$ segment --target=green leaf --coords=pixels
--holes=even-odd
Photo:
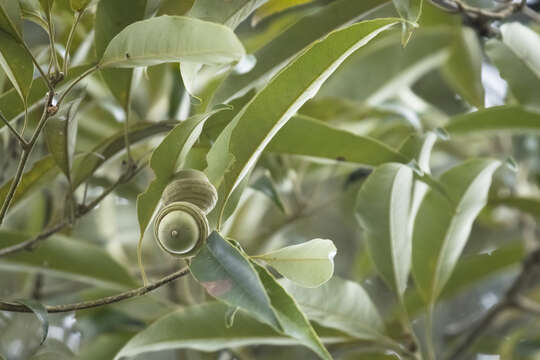
[[[469,28],[464,28],[457,31],[450,55],[443,69],[446,75],[446,79],[455,90],[459,94],[468,102],[479,109],[484,107],[484,90],[481,78],[481,70],[483,58],[482,49],[475,31]]]
[[[270,198],[279,209],[283,212],[285,212],[285,208],[274,183],[269,171],[265,171],[265,173],[256,180],[251,186],[254,189],[259,191],[263,194]]]
[[[302,286],[309,287],[317,287],[323,284],[332,277],[334,270],[334,256],[336,255],[337,249],[331,240],[321,239],[314,239],[303,243],[289,246],[266,253],[262,255],[252,256],[256,259],[262,260],[276,269],[277,271],[290,280]]]
[[[180,62],[184,61],[216,65],[237,62],[244,56],[245,51],[242,45],[232,30],[222,25],[191,18],[178,16],[162,16],[137,22],[128,26],[115,37],[108,45],[100,62],[100,67],[116,67],[131,68],[139,66],[148,66],[171,62]]]
[[[145,352],[187,348],[208,352],[231,348],[253,345],[298,345],[297,341],[289,337],[280,334],[267,325],[258,322],[240,310],[236,316],[234,324],[231,328],[227,328],[224,321],[227,305],[215,302],[192,306],[166,315],[133,337],[116,356],[115,360],[124,357],[131,357]],[[347,340],[340,333],[325,329],[323,340],[330,342],[337,342]]]
[[[0,30],[0,65],[11,82],[15,90],[25,104],[32,84],[33,78],[34,65],[31,58],[25,49],[23,45],[10,35]]]
[[[309,321],[291,296],[286,291],[273,277],[265,268],[253,262],[253,265],[257,271],[267,292],[274,310],[285,334],[293,338],[297,339],[300,343],[314,351],[321,359],[333,359],[322,343]]]
[[[238,307],[247,311],[250,315],[280,331],[281,326],[271,305],[270,300],[257,273],[246,257],[236,248],[214,231],[209,237],[206,243],[192,260],[190,266],[192,274],[211,295],[231,306]]]
[[[0,29],[10,35],[19,42],[22,42],[22,23],[19,4],[18,0],[0,0]]]
[[[537,218],[540,218],[540,199],[535,197],[503,196],[498,196],[489,199],[489,205],[494,206],[503,206],[513,208],[522,212],[527,213]]]
[[[526,109],[520,106],[511,106],[505,105],[459,115],[451,118],[445,129],[451,136],[458,135],[464,135],[476,133],[502,131],[514,133],[523,133],[538,132],[540,129],[540,113]]]
[[[40,345],[44,343],[47,338],[49,327],[49,322],[48,313],[44,305],[37,301],[33,299],[19,299],[13,302],[19,303],[25,306],[33,312],[38,319],[41,324],[42,330],[42,335]]]
[[[365,340],[376,340],[382,338],[385,331],[383,321],[373,303],[366,292],[360,284],[334,276],[333,278],[318,288],[307,288],[296,285],[289,281],[279,281],[298,303],[309,319],[314,321],[326,327],[337,329],[357,338]]]
[[[89,5],[92,0],[70,0],[70,5],[72,10],[76,12],[80,12],[84,10]],[[132,12],[133,11],[133,7],[130,7],[130,11],[128,12]]]
[[[405,46],[408,42],[412,36],[412,32],[421,15],[422,9],[423,0],[392,0],[395,7],[401,17],[407,21],[403,22],[402,45]]]
[[[47,239],[31,252],[21,252],[0,258],[0,268],[19,271],[37,271],[64,278],[110,288],[123,289],[137,286],[136,282],[129,274],[126,269],[119,264],[106,252],[101,247],[61,236],[57,235]],[[0,237],[2,248],[13,245],[29,239],[29,236],[14,232],[0,231]]]
[[[507,82],[513,95],[521,104],[532,107],[538,111],[540,108],[540,101],[537,95],[540,91],[540,53],[538,49],[540,48],[540,36],[530,28],[516,22],[504,24],[500,27],[503,41],[491,40],[487,43],[486,48],[487,53],[499,70],[501,75]]]
[[[81,351],[77,355],[77,360],[113,359],[116,354],[120,351],[133,336],[133,333],[129,332],[118,332],[114,333],[110,333],[97,336],[92,342],[82,347]]]
[[[43,10],[44,10],[47,21],[51,21],[51,13],[54,1],[55,0],[39,0],[40,3]]]
[[[437,191],[432,189],[427,194],[421,204],[416,217],[413,234],[412,271],[418,290],[428,304],[433,304],[440,294],[451,275],[469,236],[474,220],[487,201],[487,197],[493,174],[500,165],[500,161],[485,159],[477,159],[465,162],[445,172],[440,178],[440,182],[446,189],[450,199],[446,198]]]
[[[187,14],[188,16],[225,25],[233,29],[237,27],[241,22],[266,1],[267,0],[232,0],[226,1],[204,0],[197,0],[191,9]]]
[[[102,58],[111,40],[125,28],[129,25],[144,18],[147,0],[101,0],[98,4],[96,12],[95,27],[95,43],[97,58]],[[101,74],[107,85],[122,107],[125,108],[129,102],[132,82],[133,70],[129,69],[101,69]]]
[[[58,166],[66,176],[71,184],[71,173],[73,162],[77,133],[77,119],[76,114],[82,98],[82,97],[64,105],[60,111],[55,116],[48,119],[45,129],[45,134],[49,151]]]
[[[149,185],[146,190],[137,197],[137,211],[141,237],[141,240],[159,202],[164,189],[170,181],[177,168],[183,164],[189,151],[200,136],[204,122],[210,116],[226,108],[220,107],[213,111],[202,115],[196,115],[180,123],[165,137],[161,143],[153,152],[150,161],[150,166],[154,172],[155,178]]]
[[[375,166],[388,162],[407,162],[406,158],[378,140],[333,127],[321,121],[302,115],[296,115],[287,122],[271,141],[266,150],[272,152],[283,154],[299,155],[324,158]]]
[[[42,15],[41,6],[37,0],[19,0],[21,11],[21,15],[23,19],[29,20],[37,24],[48,34],[49,30],[47,22]]]
[[[279,13],[296,6],[307,4],[314,0],[269,0],[256,11],[252,18],[251,22],[254,26],[264,19],[273,15]]]
[[[409,228],[412,190],[413,190],[413,171],[407,166],[393,163],[389,163],[376,168],[363,184],[358,194],[356,206],[356,215],[359,222],[364,231],[367,247],[376,269],[389,286],[401,297],[406,289],[411,263],[411,254],[412,248]]]
[[[402,47],[400,35],[396,33],[387,33],[377,41],[366,45],[363,49],[352,56],[340,67],[321,89],[320,96],[334,96],[352,100],[372,106],[379,105],[396,95],[402,90],[411,87],[418,79],[444,64],[448,58],[450,45],[453,39],[452,27],[437,27],[435,28],[426,28],[418,30],[405,49]],[[361,82],[363,86],[357,86]]]
[[[382,19],[362,22],[334,32],[322,40],[316,42],[283,69],[248,103],[219,136],[207,156],[208,166],[206,173],[219,191],[219,202],[213,212],[214,220],[220,225],[224,222],[223,213],[228,200],[234,190],[254,165],[261,153],[274,136],[309,98],[313,97],[324,82],[346,58],[382,32],[388,29],[396,23],[396,19]]]
[[[314,41],[332,31],[359,19],[364,15],[385,2],[384,0],[337,0],[324,7],[322,10],[301,19],[253,54],[257,60],[255,67],[249,72],[242,74],[230,74],[220,87],[214,98],[214,103],[227,103],[232,99],[247,92],[248,90],[266,80],[267,77],[285,65],[287,60]]]

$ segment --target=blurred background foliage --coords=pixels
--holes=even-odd
[[[395,149],[412,133],[442,128],[456,117],[471,116],[478,110],[489,119],[486,107],[508,106],[507,122],[529,116],[534,126],[487,132],[451,133],[449,138],[435,143],[431,164],[435,175],[466,159],[481,156],[515,160],[517,171],[502,169],[496,175],[488,203],[475,224],[470,239],[436,310],[435,341],[444,350],[498,302],[514,279],[528,251],[538,246],[540,160],[538,131],[540,122],[540,46],[524,44],[536,64],[517,62],[511,50],[492,34],[502,22],[521,22],[538,34],[540,26],[523,13],[513,14],[488,29],[464,16],[444,11],[425,0],[418,27],[405,48],[399,31],[386,32],[347,59],[299,113],[325,122],[337,128],[375,138]],[[261,157],[251,178],[254,185],[246,190],[235,213],[227,223],[223,233],[241,243],[247,253],[255,254],[314,238],[331,238],[338,249],[335,274],[363,285],[392,331],[401,333],[395,318],[396,304],[391,292],[375,273],[354,214],[356,193],[370,171],[344,159],[329,160],[268,152]],[[92,211],[33,251],[0,259],[0,298],[11,299],[32,297],[48,304],[60,304],[96,298],[133,287],[140,282],[136,256],[138,229],[135,200],[153,177],[152,170],[144,169],[129,183],[120,186]],[[105,307],[64,314],[51,314],[48,340],[40,347],[41,327],[34,315],[0,312],[0,354],[7,359],[111,359],[127,340],[163,315],[210,299],[191,277],[184,277],[146,296]],[[342,14],[336,10],[347,0],[292,1],[277,9],[255,6],[235,30],[250,56],[232,72],[213,98],[216,103],[228,100],[224,89],[257,89],[266,83],[275,66],[291,57],[311,42],[350,20],[397,16],[391,1],[366,0],[365,10],[357,14]],[[112,94],[101,75],[86,79],[84,100],[77,113],[78,129],[74,169],[86,169],[92,160],[102,164],[77,191],[77,196],[93,199],[114,182],[123,171],[122,134],[126,114],[122,103]],[[204,105],[185,90],[177,64],[165,64],[135,70],[130,119],[134,132],[132,151],[137,158],[147,157],[170,127],[163,127],[161,121],[185,118]],[[50,159],[44,137],[38,141],[28,169],[36,174],[14,205],[0,235],[0,243],[15,243],[60,221],[69,210],[68,185]],[[509,310],[493,322],[467,355],[471,359],[536,359],[540,357],[540,332],[537,315]],[[164,350],[131,357],[135,359],[308,359],[316,356],[302,347],[258,345],[204,352],[193,349]],[[167,14],[195,16],[209,21],[224,22],[226,1],[151,0],[145,8],[146,16]],[[71,66],[97,62],[94,25],[97,5],[93,1],[82,17],[73,38]],[[152,280],[179,268],[178,261],[162,253],[147,231],[143,247],[146,269]],[[335,359],[394,359],[398,357],[363,342],[327,345]],[[21,152],[10,132],[0,130],[0,193],[14,173]],[[49,58],[48,34],[31,11],[25,12],[24,37],[40,63]],[[67,0],[55,0],[52,15],[56,37],[55,50],[62,56],[74,14]],[[232,115],[224,111],[208,121],[202,136],[187,162],[198,168],[204,153],[196,150],[214,140]],[[18,99],[9,96],[12,84],[0,70],[0,107],[5,116],[18,113]],[[422,326],[423,304],[414,291],[408,291],[404,296],[415,326]],[[468,0],[469,5],[488,9],[498,7],[502,0]],[[529,298],[540,301],[540,285],[533,279],[527,287]],[[29,127],[35,126],[41,107],[30,107]],[[187,329],[206,325],[193,318],[184,324]],[[246,92],[232,103],[246,103],[254,92]],[[540,9],[538,0],[526,2],[531,9]]]

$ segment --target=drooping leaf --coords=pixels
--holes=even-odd
[[[396,292],[398,296],[402,296],[406,288],[411,264],[411,255],[412,247],[409,229],[411,202],[413,187],[413,172],[410,167],[401,164],[389,163],[376,168],[363,184],[358,194],[356,206],[356,216],[364,232],[368,250],[376,269],[389,286]]]
[[[0,65],[11,82],[15,90],[25,105],[33,79],[34,65],[31,58],[24,48],[22,44],[6,32],[0,30]]]
[[[375,340],[382,337],[385,331],[383,321],[378,312],[376,307],[360,284],[335,276],[320,287],[312,289],[299,286],[289,281],[279,281],[298,303],[309,319],[329,328],[339,329],[356,338],[367,340]]]
[[[428,304],[432,304],[440,294],[451,275],[469,236],[474,220],[487,201],[487,197],[493,174],[500,165],[500,161],[484,159],[476,159],[467,161],[445,172],[440,178],[440,183],[446,188],[449,200],[432,188],[427,194],[423,200],[418,211],[414,225],[413,240],[412,272],[418,289],[424,299]]]
[[[285,154],[290,154],[331,159],[347,162],[376,166],[386,162],[407,162],[406,158],[386,145],[372,138],[355,134],[351,132],[333,127],[321,121],[302,115],[296,115],[291,118],[268,144],[267,151]]]
[[[262,260],[272,266],[281,274],[290,280],[302,286],[309,287],[317,287],[323,284],[332,277],[334,269],[334,256],[336,255],[337,249],[331,240],[321,239],[314,239],[303,243],[289,246],[266,253],[262,255],[255,256],[252,258]]]
[[[255,25],[259,23],[259,22],[268,17],[291,8],[297,6],[307,4],[314,0],[270,0],[265,3],[257,10],[252,18],[251,24]]]
[[[295,339],[280,334],[267,325],[258,322],[240,310],[236,316],[235,322],[231,328],[227,328],[224,321],[227,305],[215,302],[192,306],[185,309],[176,311],[166,315],[133,337],[121,350],[116,356],[115,360],[136,355],[147,352],[171,349],[194,349],[202,351],[216,351],[227,348],[254,345],[299,345]],[[323,341],[331,343],[348,340],[347,338],[332,330],[325,330],[321,332]]]
[[[445,127],[446,131],[452,136],[457,135],[464,135],[485,132],[490,132],[503,131],[515,133],[523,133],[538,132],[540,129],[540,113],[526,109],[520,106],[504,105],[464,114],[453,117]],[[512,121],[507,120],[512,118]]]
[[[49,30],[47,22],[43,17],[42,13],[41,6],[37,0],[19,0],[22,18],[29,20],[39,25],[48,34]]]
[[[100,62],[100,66],[105,68],[110,67],[131,68],[141,66],[148,66],[171,62],[180,62],[184,61],[216,65],[237,62],[244,56],[245,51],[242,45],[232,30],[222,25],[181,16],[161,16],[137,22],[128,26],[117,35],[108,45]]]
[[[454,42],[449,56],[444,68],[447,80],[454,89],[459,94],[468,102],[479,109],[484,107],[484,90],[481,77],[481,70],[483,58],[482,49],[475,31],[469,28],[464,28],[457,31]]]
[[[49,320],[47,311],[43,304],[33,299],[19,299],[14,301],[23,305],[32,311],[38,319],[41,325],[42,329],[42,335],[40,345],[44,343],[47,338],[48,334],[49,326]]]
[[[232,99],[247,92],[251,88],[259,84],[286,64],[286,60],[290,58],[304,48],[331,31],[339,28],[353,21],[360,19],[375,8],[385,3],[384,0],[340,0],[332,2],[321,10],[313,14],[306,16],[291,26],[285,31],[253,54],[257,61],[256,65],[251,71],[241,74],[232,74],[228,76],[218,90],[214,98],[214,103],[227,103]]]
[[[251,169],[266,146],[276,134],[305,102],[315,94],[323,83],[348,56],[382,32],[388,29],[396,23],[395,18],[362,22],[334,32],[322,40],[316,42],[275,76],[242,110],[224,130],[217,139],[207,156],[208,166],[206,173],[219,191],[219,202],[213,212],[213,221],[222,224],[224,220],[223,213],[231,194]]]
[[[532,107],[537,110],[540,109],[540,101],[536,95],[540,90],[540,55],[538,51],[540,44],[540,36],[536,32],[529,28],[516,22],[501,25],[500,29],[502,36],[502,41],[496,40],[490,40],[486,45],[486,51],[490,58],[495,64],[499,70],[501,75],[507,82],[514,97],[523,105]]]
[[[56,235],[43,242],[32,252],[21,252],[0,258],[0,268],[15,270],[40,271],[51,275],[92,284],[109,288],[123,289],[136,286],[136,282],[129,274],[126,269],[119,264],[100,247],[76,240]],[[31,237],[14,232],[2,231],[0,237],[2,248],[14,245]]]
[[[77,133],[77,119],[76,114],[82,98],[82,97],[66,104],[62,108],[56,115],[48,119],[45,128],[45,134],[49,151],[58,166],[66,176],[69,182],[71,182],[71,173],[75,149]]]
[[[322,343],[309,321],[292,297],[287,292],[273,277],[265,268],[255,263],[253,263],[269,296],[271,304],[275,312],[285,334],[299,341],[299,342],[313,351],[322,359],[332,359],[332,357]]]
[[[197,0],[187,15],[196,18],[217,23],[223,24],[233,29],[237,27],[241,22],[266,1],[267,0],[235,0],[225,1],[203,0]]]
[[[155,178],[149,185],[147,189],[137,197],[137,211],[140,229],[141,239],[159,202],[164,189],[170,181],[176,170],[178,164],[182,165],[189,151],[198,139],[204,125],[204,121],[213,114],[224,109],[224,107],[220,107],[213,111],[202,115],[197,115],[180,123],[166,136],[158,147],[153,152],[150,162],[150,166],[154,172]]]
[[[259,276],[247,258],[236,248],[214,231],[208,238],[206,243],[192,260],[190,265],[191,273],[211,295],[231,306],[235,306],[247,311],[250,315],[280,331],[282,329],[279,321],[272,307],[268,296]]]
[[[98,4],[96,12],[95,27],[95,46],[98,59],[102,57],[112,39],[126,27],[135,22],[143,19],[147,3],[147,0],[101,0]],[[126,107],[130,97],[132,81],[133,70],[129,69],[102,69],[101,74],[107,85],[122,107]]]
[[[402,43],[404,47],[407,43],[412,35],[413,30],[420,17],[422,10],[423,0],[392,0],[395,7],[401,17],[408,21],[403,22]]]
[[[270,172],[266,171],[263,175],[258,178],[251,186],[253,189],[257,190],[271,199],[282,212],[284,212],[285,208],[274,183],[271,176]]]

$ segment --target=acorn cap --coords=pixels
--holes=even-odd
[[[209,226],[205,214],[196,206],[187,202],[174,202],[162,208],[157,214],[154,225],[154,234],[158,244],[163,250],[174,256],[188,257],[193,255],[204,243],[208,236],[209,230]]]
[[[190,169],[180,171],[175,174],[173,179],[164,190],[162,197],[163,202],[166,206],[171,203],[180,201],[192,203],[201,209],[207,215],[216,205],[218,196],[217,191],[202,171]]]

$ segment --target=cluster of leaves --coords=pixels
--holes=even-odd
[[[524,7],[487,1],[355,0],[192,0],[0,0],[0,225],[1,310],[34,312],[41,324],[32,336],[20,328],[37,319],[0,311],[0,359],[27,359],[214,358],[224,356],[243,358],[431,359],[477,353],[500,354],[503,358],[531,359],[539,349],[536,333],[524,310],[538,313],[538,290],[530,279],[506,289],[528,249],[537,246],[535,217],[540,214],[538,139],[534,134],[540,127],[540,37],[533,23],[517,12]],[[187,262],[190,274],[143,298],[148,288],[129,292],[131,299],[117,305],[113,294],[138,287],[141,267],[153,278],[177,270],[178,263],[147,238],[164,189],[177,171],[184,168],[203,170],[219,193],[217,207],[207,216],[213,231],[200,251]],[[77,301],[96,308],[77,312],[75,323],[61,312]],[[467,318],[498,302],[504,298],[478,326]],[[499,311],[509,308],[520,309],[505,323],[492,325]],[[460,334],[475,336],[464,346]]]

